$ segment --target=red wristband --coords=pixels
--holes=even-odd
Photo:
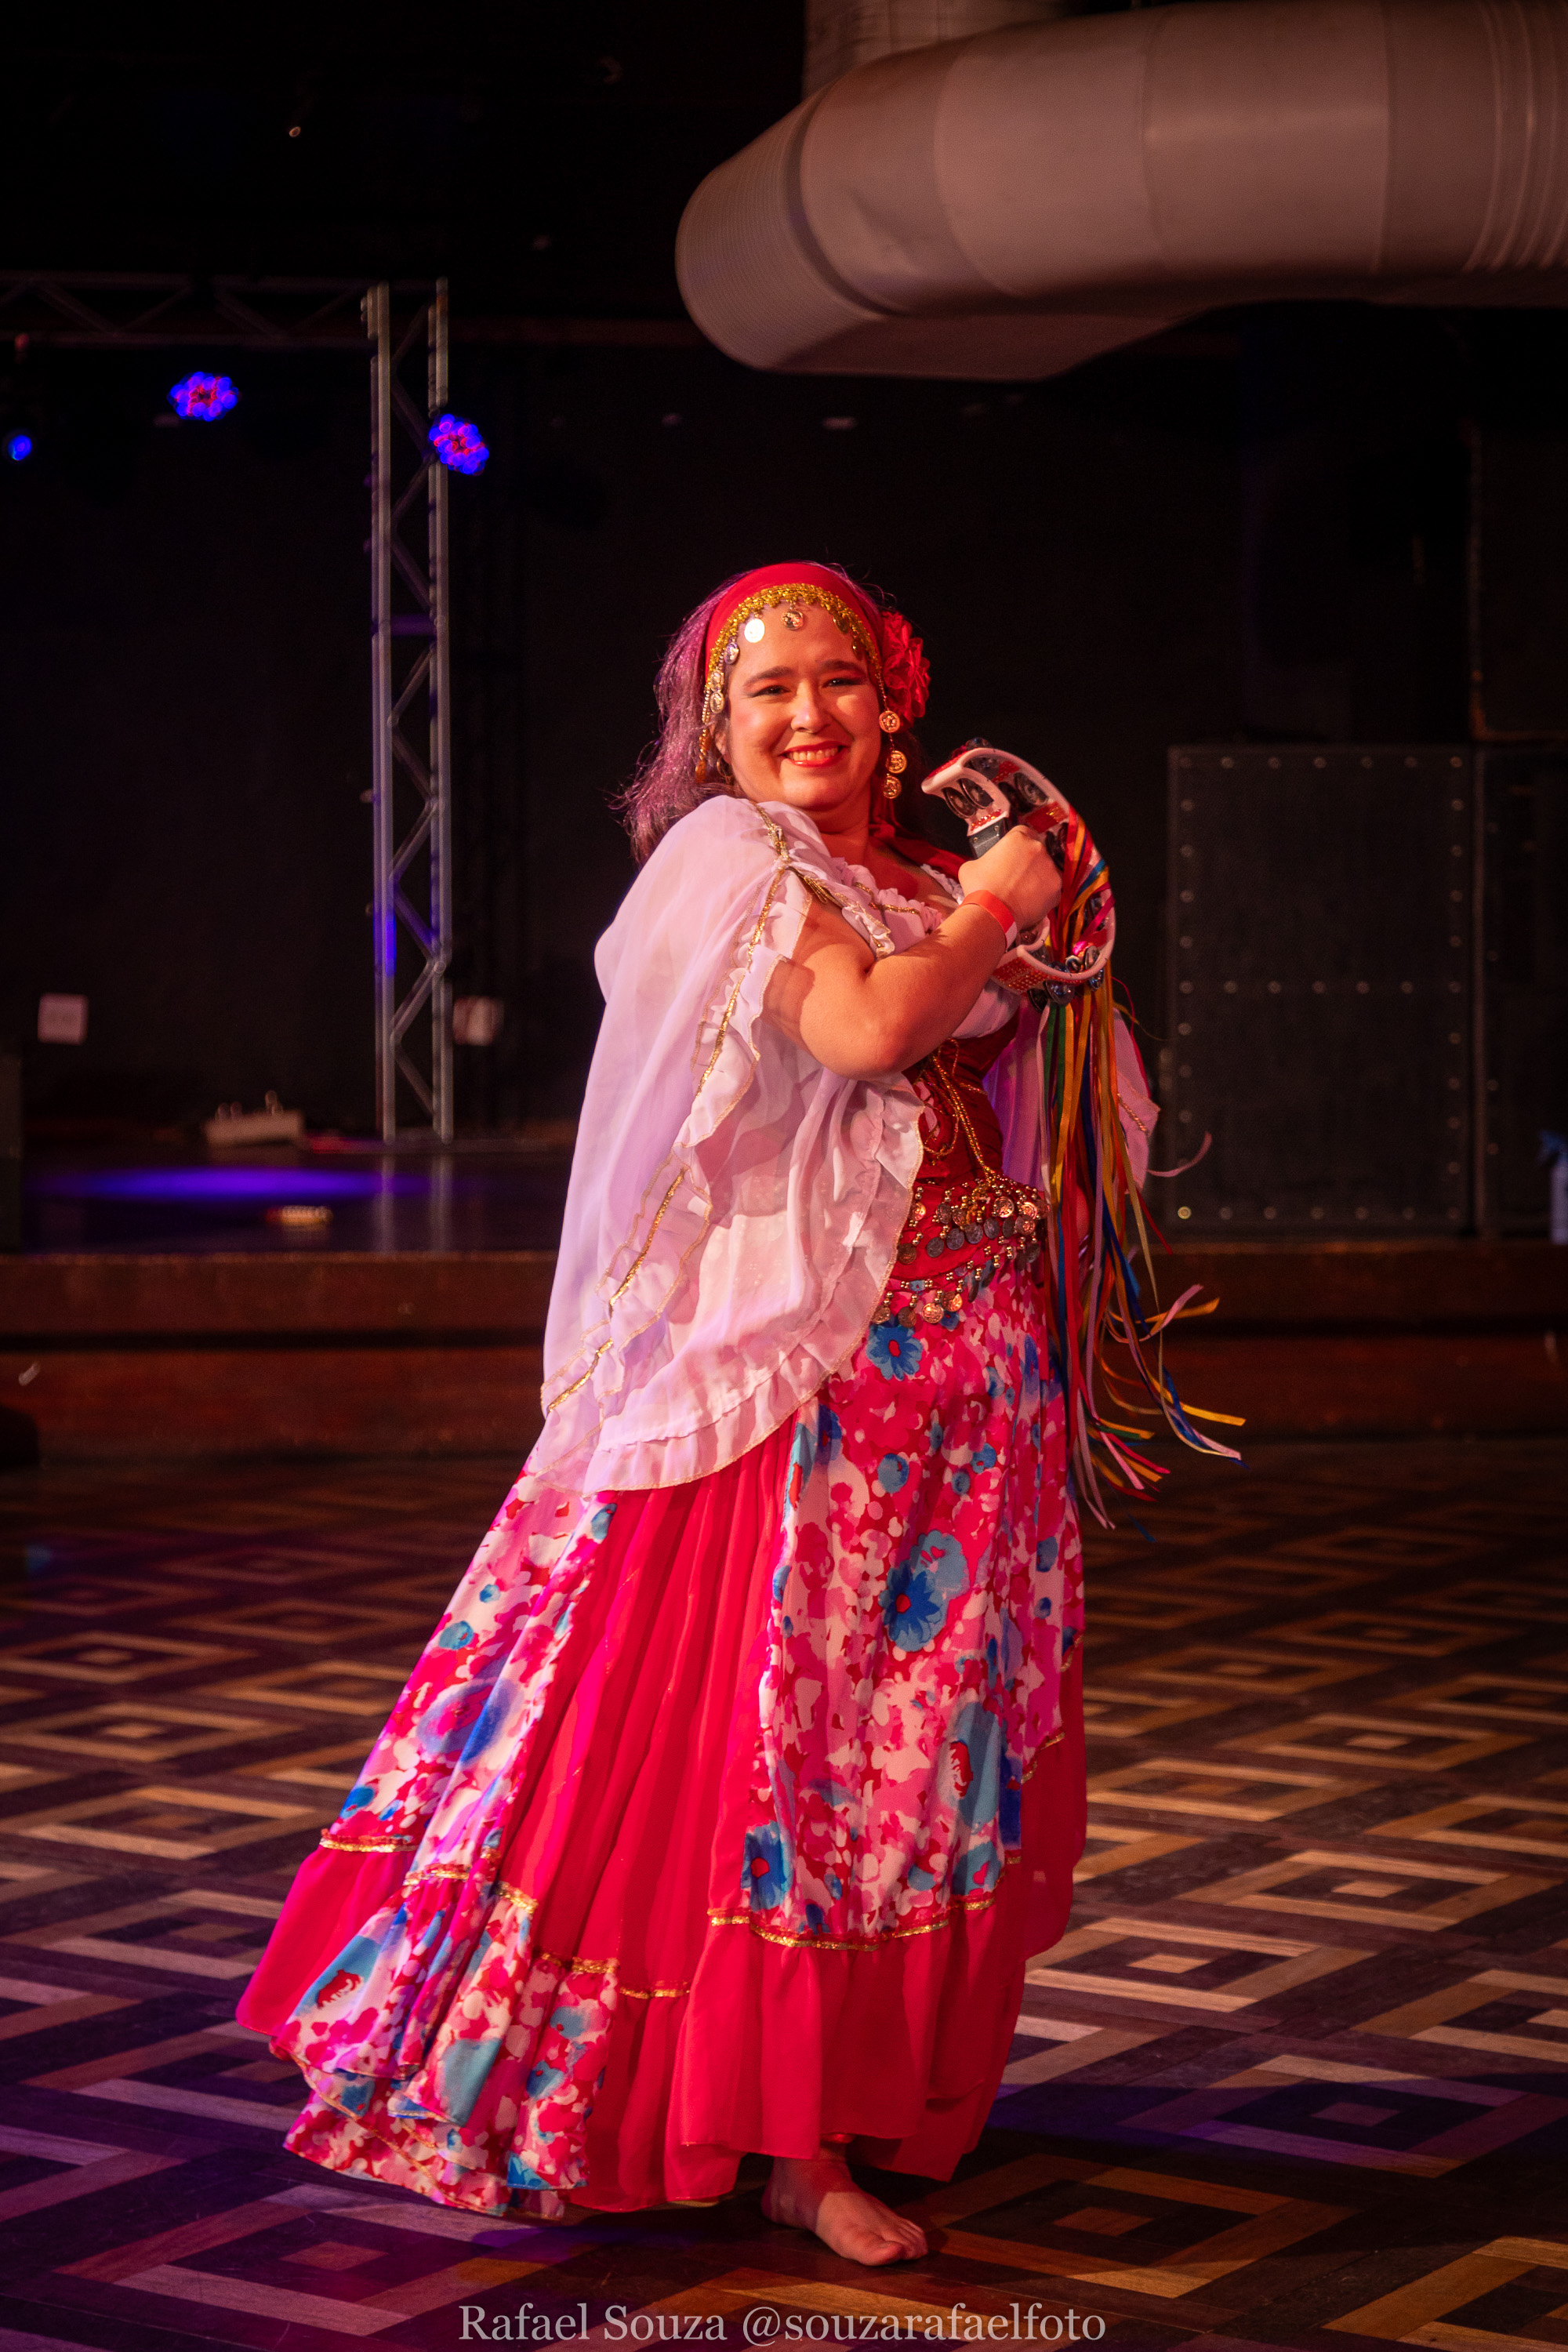
[[[1010,949],[1016,945],[1018,936],[1018,927],[1016,918],[1005,901],[996,895],[984,889],[966,892],[960,904],[979,907],[998,924],[1005,933],[1006,946]]]

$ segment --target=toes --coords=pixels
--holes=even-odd
[[[901,2236],[897,2236],[889,2232],[868,2231],[857,2248],[855,2258],[868,2264],[884,2265],[911,2258],[919,2250]]]
[[[850,2252],[851,2257],[866,2266],[883,2266],[902,2259],[904,2249],[897,2242],[885,2237],[868,2232],[862,2237],[858,2237]]]

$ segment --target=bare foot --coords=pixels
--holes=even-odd
[[[923,2231],[855,2184],[840,2147],[825,2147],[816,2158],[776,2158],[763,2200],[763,2212],[772,2221],[813,2231],[836,2253],[866,2265],[874,2266],[922,2256],[928,2249]]]
[[[574,2219],[569,2201],[553,2189],[518,2191],[511,2200],[510,2217],[530,2223],[566,2224]]]

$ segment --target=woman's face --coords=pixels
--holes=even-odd
[[[852,823],[863,815],[882,742],[879,694],[865,664],[826,610],[815,604],[765,608],[760,636],[741,635],[739,656],[730,674],[727,716],[717,733],[741,793],[754,801],[781,801],[819,820]]]

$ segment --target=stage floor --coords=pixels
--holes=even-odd
[[[0,1533],[12,1626],[0,1677],[0,2352],[178,2352],[191,2343],[328,2352],[354,2337],[421,2352],[500,2337],[496,2315],[586,2315],[600,2341],[642,2341],[717,2314],[736,2344],[747,2309],[771,2305],[786,2333],[968,2336],[1035,2306],[1034,2340],[1076,2340],[1208,2352],[1414,2342],[1467,2352],[1568,2343],[1568,1446],[1551,1441],[1258,1447],[1246,1473],[1184,1464],[1167,1497],[1089,1548],[1091,1834],[1070,1935],[1037,1962],[992,2127],[952,2186],[882,2179],[928,2225],[933,2251],[921,2264],[867,2273],[761,2219],[753,2178],[727,2204],[544,2230],[494,2225],[322,2173],[280,2151],[299,2079],[232,2024],[232,2004],[298,1863],[330,1814],[516,1466],[497,1461],[16,1473],[0,1479]]]
[[[24,1173],[23,1248],[27,1253],[210,1255],[323,1252],[385,1255],[555,1248],[570,1163],[570,1145],[557,1140],[446,1151],[259,1149],[215,1155],[187,1150],[38,1152],[28,1156]],[[268,1213],[289,1208],[325,1210],[329,1220],[314,1226],[283,1223]]]

